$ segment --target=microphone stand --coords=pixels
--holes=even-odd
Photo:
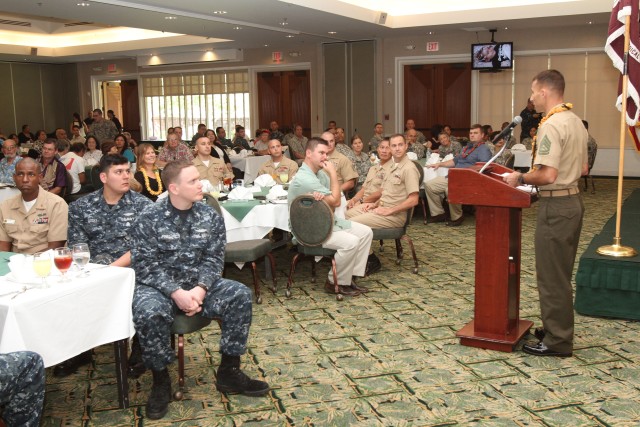
[[[479,173],[481,173],[482,174],[484,170],[498,158],[504,151],[506,147],[506,142],[505,142],[499,152],[494,155],[488,162],[486,162],[484,166],[480,169]],[[495,144],[500,136],[501,135],[497,135],[491,143]]]

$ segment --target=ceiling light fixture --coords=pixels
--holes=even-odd
[[[292,38],[295,36],[290,34],[285,36],[288,38]]]
[[[287,18],[283,18],[283,21],[279,23],[282,27],[283,25],[283,27],[288,25]]]
[[[220,15],[227,14],[227,11],[221,10],[215,10],[217,11],[213,11],[213,15],[214,14]]]
[[[163,19],[168,20],[175,20],[178,18],[175,16],[165,16],[165,18]]]
[[[90,3],[87,1],[82,1],[77,3],[77,6],[84,7],[90,6]]]
[[[337,32],[335,31],[328,31],[328,34],[333,35],[337,34]]]
[[[240,30],[243,28],[239,26],[234,26],[233,29],[236,30]]]

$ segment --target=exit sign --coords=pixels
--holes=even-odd
[[[439,42],[427,42],[426,48],[427,52],[434,52],[439,51]]]

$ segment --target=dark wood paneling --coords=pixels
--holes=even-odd
[[[121,118],[123,129],[131,133],[132,137],[137,141],[141,140],[140,115],[138,91],[138,84],[137,80],[124,80],[120,82],[122,106],[122,118]]]
[[[269,72],[258,73],[258,116],[260,128],[269,128],[270,122],[276,120],[279,124],[281,130],[291,127],[295,123],[302,124],[305,136],[310,137],[311,132],[310,93],[310,74],[308,70],[299,70],[297,71]]]

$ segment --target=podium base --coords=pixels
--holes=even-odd
[[[460,344],[462,345],[505,352],[512,352],[517,343],[526,335],[530,328],[533,327],[533,322],[528,320],[519,320],[517,326],[512,334],[497,334],[483,333],[475,331],[473,319],[455,334],[460,338]]]

